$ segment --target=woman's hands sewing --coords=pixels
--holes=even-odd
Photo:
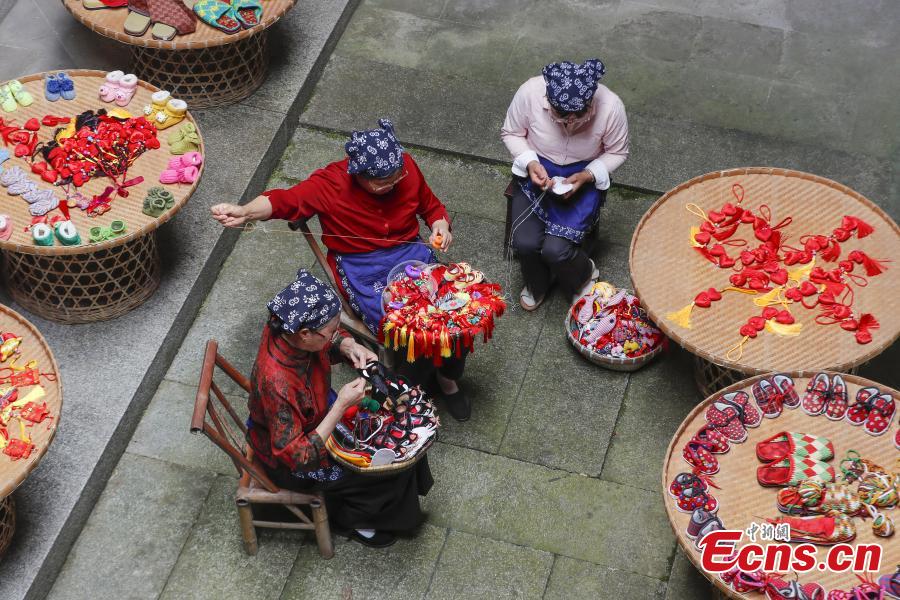
[[[593,175],[590,171],[584,170],[571,175],[564,180],[565,183],[573,184],[573,188],[562,196],[563,199],[568,199],[575,194],[576,194],[582,185],[593,183],[594,179]]]
[[[360,369],[364,367],[369,363],[378,359],[377,355],[370,349],[358,343],[350,337],[346,337],[341,343],[340,348],[341,353],[355,368]]]
[[[546,190],[553,184],[547,172],[543,165],[538,161],[535,160],[530,162],[527,166],[528,173],[532,183],[542,190]]]
[[[348,408],[357,404],[364,398],[366,381],[363,378],[359,377],[344,385],[339,391],[333,407],[337,409],[341,416]]]
[[[441,219],[434,222],[432,226],[432,233],[429,239],[430,244],[434,247],[439,247],[441,251],[446,251],[449,247],[453,238],[449,224],[446,220]]]

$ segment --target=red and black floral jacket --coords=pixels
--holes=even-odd
[[[340,343],[349,335],[341,329],[331,349],[318,352],[304,352],[293,347],[267,325],[264,329],[251,377],[251,390],[249,398],[249,411],[251,422],[249,440],[254,452],[264,464],[271,468],[287,467],[292,471],[311,471],[331,465],[324,443],[315,430],[327,412],[332,365],[342,360],[339,349]]]

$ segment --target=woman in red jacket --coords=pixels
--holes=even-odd
[[[345,146],[346,157],[312,173],[309,178],[291,188],[269,190],[245,205],[219,204],[212,207],[212,216],[224,226],[237,227],[249,221],[276,218],[292,221],[318,216],[322,231],[322,241],[328,249],[328,261],[341,290],[353,309],[376,336],[382,315],[381,298],[388,274],[395,265],[407,260],[417,260],[428,263],[437,261],[430,247],[419,238],[419,216],[432,231],[429,241],[445,251],[453,240],[447,210],[430,189],[416,163],[397,141],[391,121],[380,119],[378,128],[366,131],[355,131]],[[464,357],[448,359],[436,371],[436,378],[450,414],[457,420],[464,421],[470,417],[470,405],[457,384],[463,373],[465,361]],[[425,361],[414,370],[421,372]]]

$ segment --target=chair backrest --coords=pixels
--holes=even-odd
[[[260,486],[273,493],[280,489],[271,481],[260,466],[251,460],[252,454],[246,443],[247,427],[213,379],[216,366],[249,394],[251,382],[223,357],[217,351],[218,345],[216,340],[208,340],[206,348],[190,429],[193,434],[202,433],[223,450],[230,458],[238,471],[239,478],[248,473]]]
[[[309,245],[317,261],[326,274],[334,290],[340,290],[326,256],[308,225],[306,220],[289,221],[289,226],[292,230],[301,232]],[[357,337],[362,338],[373,344],[378,345],[377,339],[359,318],[352,311],[348,302],[342,302],[341,324]]]

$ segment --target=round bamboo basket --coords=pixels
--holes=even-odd
[[[0,500],[0,558],[1,560],[10,545],[15,532],[16,525],[15,504],[14,500],[11,495]]]
[[[124,24],[129,12],[126,8],[90,10],[85,9],[81,0],[62,0],[65,7],[78,21],[99,34],[131,46],[132,69],[138,77],[171,92],[195,108],[222,106],[240,101],[253,93],[266,78],[268,67],[266,50],[268,29],[285,15],[295,4],[297,0],[267,0],[263,3],[263,13],[259,25],[233,34],[227,34],[198,20],[195,32],[166,41],[153,39],[150,28],[143,36],[131,36],[124,31]]]
[[[351,463],[333,452],[331,448],[331,444],[338,444],[330,437],[326,446],[329,452],[330,457],[343,468],[360,474],[376,476],[382,476],[407,470],[412,467],[424,457],[427,451],[437,438],[436,434],[427,441],[423,447],[412,459],[402,462],[365,468]]]
[[[823,326],[813,323],[818,311],[796,308],[791,311],[803,328],[799,336],[779,336],[764,332],[744,345],[742,357],[731,361],[725,353],[741,340],[737,329],[761,310],[744,294],[726,294],[709,308],[695,308],[691,315],[692,329],[681,328],[665,316],[690,304],[697,293],[711,287],[726,288],[731,270],[715,268],[690,246],[690,227],[700,225],[700,218],[685,210],[686,203],[694,203],[706,212],[719,209],[725,202],[733,202],[732,185],[739,182],[745,190],[742,206],[757,210],[763,203],[770,207],[774,224],[790,214],[794,221],[782,230],[794,244],[803,234],[830,234],[844,215],[853,215],[870,223],[876,231],[862,240],[854,238],[842,243],[842,259],[850,250],[859,249],[876,258],[897,261],[900,256],[900,229],[884,211],[860,194],[836,182],[810,174],[785,169],[750,167],[710,173],[683,183],[661,197],[642,218],[633,235],[630,250],[630,273],[634,288],[651,318],[670,339],[717,368],[699,369],[696,374],[707,389],[714,384],[722,369],[737,372],[726,376],[732,378],[776,370],[796,371],[823,367],[845,372],[875,357],[892,344],[900,334],[900,312],[894,308],[900,289],[900,270],[894,261],[883,274],[869,278],[866,288],[856,288],[853,311],[873,313],[881,324],[873,333],[873,342],[860,346],[852,334],[836,326]],[[755,241],[748,224],[738,229],[738,236]],[[837,264],[818,262],[827,269]]]
[[[46,402],[50,415],[48,419],[27,429],[34,447],[29,457],[15,460],[0,452],[0,558],[7,549],[15,531],[15,505],[11,495],[15,489],[21,485],[41,461],[54,437],[61,417],[62,403],[62,387],[59,368],[53,355],[44,338],[32,324],[19,314],[6,306],[0,305],[0,332],[12,332],[23,338],[19,348],[21,352],[17,364],[23,365],[31,360],[37,361],[37,368],[43,373],[52,373],[56,375],[55,382],[42,377],[40,382],[47,394],[39,401]],[[32,388],[24,388],[26,394]]]
[[[567,312],[564,324],[568,340],[579,353],[591,362],[605,368],[616,371],[625,372],[635,371],[651,361],[662,351],[663,345],[659,344],[656,348],[641,356],[633,358],[617,358],[602,354],[580,343],[577,338],[577,322],[573,319],[571,309]]]
[[[159,132],[161,148],[147,151],[136,160],[128,172],[128,178],[143,176],[144,182],[128,188],[129,197],[112,196],[111,210],[98,217],[88,217],[85,212],[75,208],[70,209],[71,219],[82,239],[81,245],[63,246],[56,240],[53,246],[36,246],[25,228],[31,221],[28,205],[22,198],[7,195],[6,188],[0,187],[0,198],[6,198],[3,211],[11,217],[13,232],[9,240],[0,241],[0,248],[3,252],[4,278],[13,298],[29,311],[52,320],[69,323],[89,322],[116,317],[134,308],[150,297],[159,284],[160,265],[154,230],[173,217],[185,204],[199,183],[163,185],[157,180],[172,156],[168,151],[167,136],[181,127],[180,123]],[[76,98],[72,101],[61,100],[51,103],[45,99],[43,89],[43,72],[18,79],[35,99],[33,105],[0,115],[7,123],[11,119],[20,126],[32,117],[41,120],[45,114],[74,117],[84,111],[116,107],[100,101],[97,92],[106,72],[90,70],[67,71],[75,84]],[[147,191],[154,186],[163,186],[174,194],[174,206],[158,217],[146,216],[142,210]],[[92,226],[108,227],[113,220],[125,220],[126,234],[97,243],[90,243],[88,235]],[[141,80],[133,99],[125,109],[138,116],[157,88]],[[97,176],[78,190],[87,197],[101,194],[109,184],[109,178]],[[3,166],[10,169],[14,164],[25,170],[41,189],[51,189],[50,185],[31,173],[26,159],[11,157]],[[50,128],[44,126],[38,133],[42,141],[50,139]],[[205,145],[201,137],[200,151],[207,159]],[[195,122],[189,113],[181,123]]]
[[[714,455],[719,461],[720,471],[711,478],[720,489],[710,488],[711,493],[719,502],[718,514],[727,529],[744,530],[753,522],[760,522],[780,515],[775,502],[778,488],[760,486],[756,479],[756,468],[762,464],[755,455],[757,443],[781,431],[805,432],[826,437],[833,443],[835,455],[829,462],[840,475],[838,465],[848,450],[856,450],[862,456],[890,470],[896,468],[897,452],[892,443],[897,429],[896,416],[888,432],[878,437],[867,434],[862,427],[851,426],[848,421],[832,421],[824,416],[811,417],[799,408],[785,409],[778,418],[764,418],[759,427],[748,429],[748,438],[740,444],[732,444],[727,453]],[[685,532],[691,515],[678,510],[668,488],[675,476],[693,469],[681,456],[684,447],[705,422],[705,410],[720,395],[740,390],[745,391],[756,405],[750,387],[769,373],[740,381],[705,399],[684,419],[670,442],[663,465],[662,488],[667,514],[679,545],[693,563],[726,597],[751,600],[760,596],[739,594],[718,578],[699,569],[700,555]],[[871,520],[854,519],[858,537],[850,544],[877,543],[882,544],[881,572],[875,578],[884,573],[893,573],[900,560],[900,545],[895,537],[879,538],[871,531]],[[854,574],[817,571],[798,575],[801,582],[818,582],[828,590],[839,589],[847,590],[859,583]],[[875,386],[899,399],[900,392],[860,377],[844,374],[851,405],[860,387]],[[790,372],[801,399],[809,381],[818,371]],[[898,509],[884,511],[896,523],[900,522]],[[827,547],[820,546],[817,553],[817,561],[821,562],[826,557]]]

